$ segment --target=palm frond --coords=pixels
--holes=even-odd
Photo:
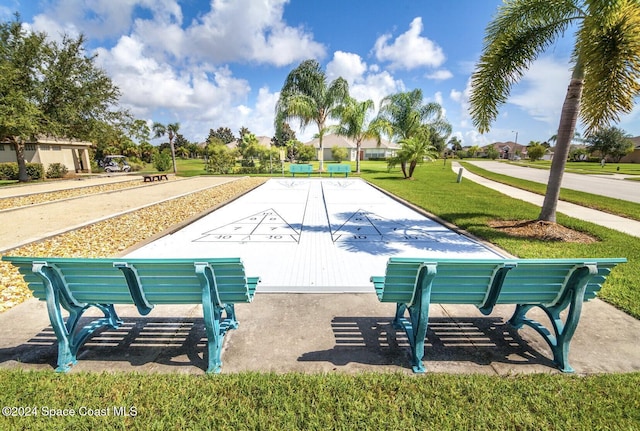
[[[552,43],[565,32],[572,20],[583,17],[583,12],[575,0],[515,0],[506,2],[499,8],[497,17],[487,26],[483,52],[471,79],[472,90],[470,98],[470,113],[475,126],[483,133],[489,130],[491,123],[498,117],[498,108],[506,102],[513,85],[520,80],[533,61]]]
[[[640,93],[640,3],[636,0],[623,0],[615,2],[592,1],[590,12],[578,35],[578,54],[583,63],[585,78],[580,116],[587,129],[587,134],[619,121],[619,113],[629,113],[634,105],[634,100]]]

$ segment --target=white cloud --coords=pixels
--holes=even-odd
[[[200,58],[216,64],[233,61],[251,61],[284,66],[306,58],[318,58],[325,55],[325,47],[314,40],[312,35],[300,27],[290,27],[283,21],[283,10],[287,0],[277,0],[269,2],[250,0],[213,0],[211,10],[187,28],[182,49]]]
[[[358,54],[340,51],[336,51],[334,54],[333,59],[327,64],[326,69],[327,78],[331,81],[339,77],[342,77],[351,85],[358,80],[361,80],[367,69],[367,65]]]
[[[449,70],[443,69],[441,69],[426,75],[426,78],[438,81],[441,81],[449,79],[453,77],[453,75]]]
[[[556,125],[560,114],[571,74],[568,60],[561,61],[548,57],[543,57],[534,62],[525,74],[518,85],[512,90],[512,94],[507,103],[513,104],[521,108],[535,119],[549,124]]]
[[[386,34],[378,38],[375,43],[374,50],[376,58],[380,61],[385,62],[390,62],[390,68],[395,69],[406,69],[410,70],[419,67],[439,67],[445,62],[445,56],[442,49],[433,41],[421,35],[423,29],[422,18],[416,17],[410,24],[409,30],[399,36],[392,42],[392,34]]]
[[[386,96],[400,91],[404,91],[404,85],[401,80],[397,80],[387,71],[381,71],[380,67],[375,64],[368,66],[358,54],[336,51],[332,60],[327,64],[326,69],[327,76],[330,81],[341,75],[349,84],[350,95],[356,99],[363,101],[369,99],[373,100],[375,105],[375,109],[377,109],[381,100]]]

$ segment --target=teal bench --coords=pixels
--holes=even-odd
[[[424,354],[424,344],[427,331],[430,304],[473,304],[484,314],[489,315],[496,304],[516,304],[516,309],[509,323],[519,330],[525,324],[538,332],[549,345],[553,353],[553,360],[562,372],[574,372],[568,361],[569,344],[578,324],[583,302],[594,298],[611,271],[617,264],[626,262],[626,259],[451,259],[391,258],[387,263],[385,276],[371,276],[379,301],[397,303],[394,327],[405,330],[410,344],[413,372],[420,373],[426,371],[422,362]],[[549,318],[551,329],[525,315],[535,307],[541,308]],[[560,315],[568,307],[568,312],[564,321]],[[410,316],[405,317],[406,310]]]
[[[292,164],[294,163],[290,164],[289,170],[293,177],[295,177],[295,174],[307,174],[307,176],[310,176],[313,171],[313,166],[310,164]]]
[[[204,321],[208,342],[208,373],[219,373],[221,369],[221,353],[226,330],[238,328],[233,304],[252,302],[259,277],[246,277],[243,264],[239,258],[181,259],[153,259],[103,258],[95,259],[73,258],[12,257],[5,256],[1,258],[16,266],[36,298],[46,301],[49,318],[57,338],[58,350],[57,371],[66,372],[75,363],[78,350],[93,333],[104,327],[118,328],[123,322],[116,313],[114,304],[134,304],[141,315],[147,315],[156,304],[202,304]],[[80,318],[89,307],[97,307],[105,316],[80,327]],[[62,308],[68,312],[67,320],[63,319]]]
[[[346,178],[351,171],[351,166],[346,164],[328,164],[327,167],[327,171],[330,175],[330,177],[332,177],[334,173],[344,173]]]

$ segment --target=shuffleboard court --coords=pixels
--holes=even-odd
[[[373,292],[370,276],[384,274],[386,262],[391,257],[428,257],[483,258],[502,257],[498,252],[472,239],[453,231],[383,193],[360,179],[281,179],[272,179],[249,193],[172,234],[163,237],[130,253],[128,257],[242,257],[248,274],[262,277],[258,292]]]

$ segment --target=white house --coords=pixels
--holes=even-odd
[[[324,155],[323,160],[328,161],[334,160],[331,153],[332,147],[346,148],[347,152],[347,161],[355,161],[358,156],[361,160],[382,159],[394,156],[396,151],[401,147],[384,139],[378,144],[376,139],[366,139],[362,141],[359,156],[357,153],[357,147],[355,141],[352,139],[333,134],[323,136],[323,151]],[[315,138],[305,144],[307,145],[313,145],[317,152],[319,158],[319,138]]]

